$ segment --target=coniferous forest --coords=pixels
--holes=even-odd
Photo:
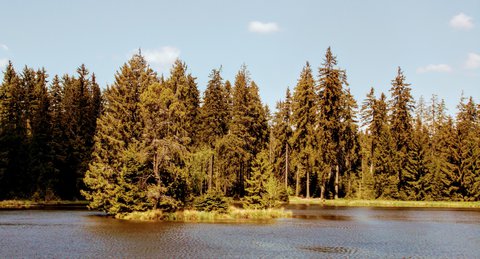
[[[111,214],[160,208],[176,210],[195,198],[209,193],[246,200],[255,207],[266,207],[292,196],[326,198],[480,201],[480,106],[470,97],[461,98],[454,117],[446,110],[445,103],[434,95],[426,99],[414,100],[407,77],[399,67],[388,93],[378,93],[372,88],[359,105],[350,93],[346,71],[339,68],[336,58],[328,47],[320,67],[315,70],[307,62],[301,71],[295,89],[287,89],[284,100],[278,102],[274,112],[261,102],[257,85],[244,65],[231,82],[222,78],[222,69],[213,69],[205,91],[200,93],[195,78],[188,70],[186,64],[179,60],[174,63],[168,77],[158,75],[140,54],[135,55],[117,71],[114,83],[101,90],[93,74],[82,64],[76,74],[50,77],[44,69],[36,70],[27,67],[16,72],[11,62],[7,65],[0,88],[0,199],[70,200],[87,198],[91,208],[103,210]]]

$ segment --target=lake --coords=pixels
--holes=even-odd
[[[191,223],[165,222],[153,223],[121,221],[106,217],[97,212],[73,210],[0,210],[0,258],[38,257],[59,258],[94,257],[98,258],[109,257],[169,257],[211,258],[226,257],[341,257],[395,257],[455,257],[472,258],[480,256],[480,210],[428,209],[346,208],[322,207],[318,205],[291,205],[286,208],[293,210],[294,218],[263,222],[233,223]]]

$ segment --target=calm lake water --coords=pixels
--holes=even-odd
[[[395,258],[406,257],[480,258],[480,210],[422,209],[337,208],[323,208],[319,206],[299,206],[288,206],[294,213],[294,218],[264,222],[234,223],[145,223],[122,221],[108,218],[97,212],[57,210],[28,210],[0,211],[0,258],[39,257],[56,258],[97,257],[123,257],[169,257],[211,258],[226,257],[341,257],[391,257]]]

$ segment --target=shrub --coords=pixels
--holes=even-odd
[[[230,202],[228,198],[227,198],[222,194],[218,192],[210,192],[206,194],[199,197],[194,200],[193,205],[196,210],[201,211],[211,212],[214,211],[220,213],[227,213]]]

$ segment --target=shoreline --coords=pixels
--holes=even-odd
[[[335,207],[370,207],[393,208],[465,208],[480,209],[480,201],[412,201],[390,200],[366,200],[348,199],[326,200],[321,200],[318,198],[312,198],[290,197],[289,203],[286,203],[282,206],[295,205],[319,205]],[[66,200],[54,201],[41,201],[19,200],[4,200],[0,202],[0,209],[20,209],[87,209],[88,201],[70,201]]]
[[[52,201],[42,201],[20,200],[4,200],[0,202],[0,209],[6,210],[10,210],[37,209],[87,209],[88,201],[70,201],[66,200]]]
[[[471,202],[463,201],[412,201],[390,200],[364,200],[348,199],[326,200],[322,200],[318,198],[308,198],[310,199],[295,197],[290,197],[289,205],[318,205],[338,207],[370,207],[393,208],[480,208],[480,201]]]

